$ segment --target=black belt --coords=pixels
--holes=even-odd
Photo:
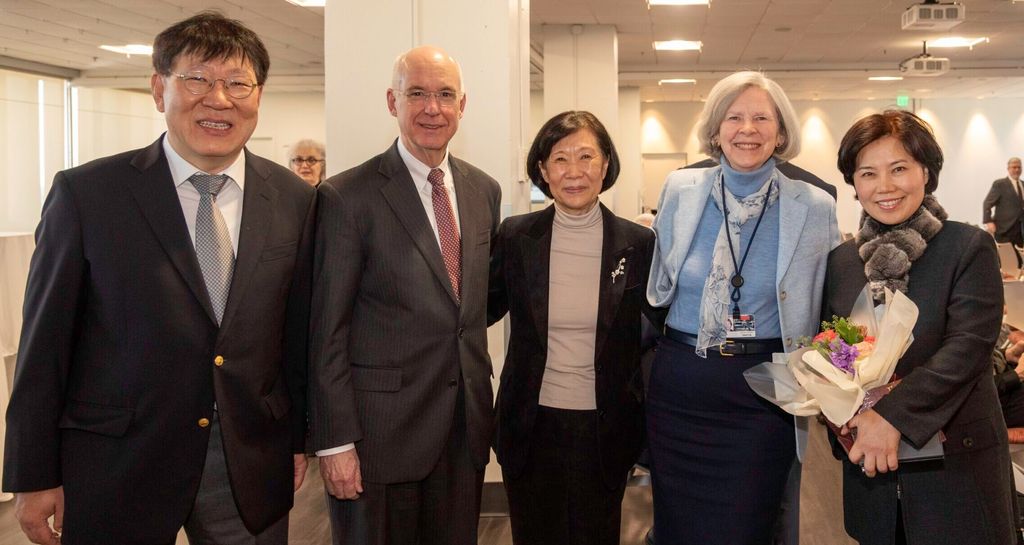
[[[709,350],[717,351],[723,356],[759,354],[768,354],[784,351],[781,338],[773,339],[727,339],[723,344],[708,346]],[[665,336],[672,340],[693,346],[697,346],[698,340],[697,336],[670,328],[666,326],[665,331]]]

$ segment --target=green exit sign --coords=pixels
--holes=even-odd
[[[900,95],[896,97],[896,105],[900,107],[907,107],[909,104],[909,96],[904,95]]]

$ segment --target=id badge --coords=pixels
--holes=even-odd
[[[726,338],[754,338],[756,334],[755,317],[751,314],[731,314],[727,317],[726,324]]]

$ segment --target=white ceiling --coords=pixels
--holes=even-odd
[[[779,81],[793,99],[853,99],[884,98],[902,94],[925,98],[1024,97],[1024,2],[1014,4],[1009,0],[964,0],[968,21],[947,32],[900,31],[900,15],[914,0],[712,0],[711,6],[647,7],[645,0],[532,0],[530,8],[535,51],[543,56],[542,24],[613,24],[618,32],[620,84],[640,86],[643,100],[700,100],[714,82],[736,69],[761,69]],[[245,22],[263,38],[273,58],[269,92],[323,89],[323,9],[298,7],[281,0],[0,0],[0,66],[59,73],[61,68],[80,85],[101,85],[127,88],[148,86],[149,57],[127,57],[97,49],[100,44],[150,43],[157,32],[199,10],[213,7]],[[921,52],[921,41],[947,35],[988,36],[991,42],[968,49],[931,50],[934,55],[951,58],[952,69],[947,75],[929,78],[908,78],[900,82],[868,82],[867,75],[897,75],[899,61]],[[654,52],[652,41],[668,39],[702,40],[701,52]],[[657,86],[657,80],[666,77],[692,77],[699,81],[696,85]]]

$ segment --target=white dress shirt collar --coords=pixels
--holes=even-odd
[[[163,149],[168,162],[174,186],[177,187],[187,182],[192,175],[198,172],[209,174],[193,165],[178,154],[171,146],[165,132],[162,142]],[[218,174],[226,174],[239,188],[244,191],[245,155],[244,151],[240,151],[234,162]]]
[[[444,157],[440,164],[436,167],[430,167],[412,155],[412,153],[405,147],[401,138],[398,138],[398,151],[412,178],[417,187],[417,191],[429,191],[430,187],[428,179],[429,172],[434,168],[440,169],[444,174],[445,186],[449,188],[449,193],[453,192],[454,188],[449,160],[449,154],[446,148]]]

